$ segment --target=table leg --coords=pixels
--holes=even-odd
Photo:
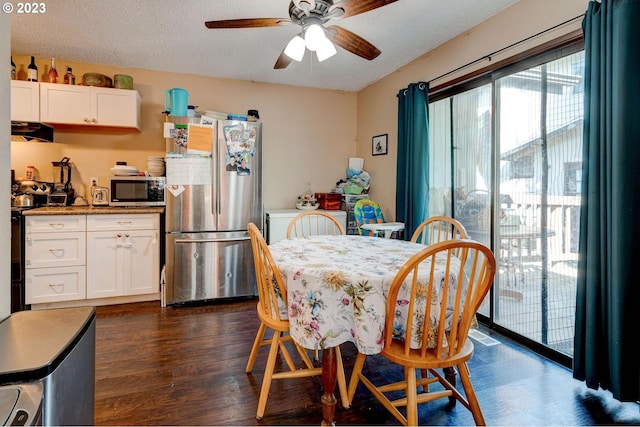
[[[445,378],[449,383],[455,387],[456,385],[456,373],[454,368],[452,367],[448,367],[443,369],[445,377]],[[449,397],[449,402],[451,405],[455,405],[456,401],[456,399],[453,395]]]
[[[322,362],[322,379],[324,390],[324,395],[321,397],[323,416],[322,426],[333,426],[336,401],[337,401],[334,393],[337,376],[337,364],[335,348],[333,347],[323,349]]]

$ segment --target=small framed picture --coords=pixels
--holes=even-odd
[[[386,155],[388,151],[388,134],[383,134],[381,135],[377,135],[372,138],[372,156],[381,155]]]

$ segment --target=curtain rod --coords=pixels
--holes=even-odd
[[[533,35],[519,41],[513,43],[505,47],[495,51],[484,56],[445,73],[428,81],[429,83],[447,76],[468,67],[486,59],[491,61],[491,57],[495,55],[511,48],[518,45],[526,42],[534,38],[565,25],[578,19],[583,18],[585,14],[581,14],[554,26],[539,32]]]

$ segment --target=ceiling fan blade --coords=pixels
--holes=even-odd
[[[337,2],[329,9],[329,13],[336,8],[340,8],[344,9],[344,13],[340,18],[344,18],[364,13],[395,2],[398,0],[342,0]]]
[[[285,54],[284,49],[283,49],[274,66],[274,69],[283,69],[287,67],[292,61],[292,58]]]
[[[367,60],[373,60],[382,52],[369,42],[354,33],[336,25],[327,27],[326,36],[335,44],[348,51]]]
[[[210,29],[221,29],[244,28],[270,27],[291,24],[291,21],[287,18],[250,18],[248,19],[237,19],[213,21],[209,21],[205,22],[205,26]]]

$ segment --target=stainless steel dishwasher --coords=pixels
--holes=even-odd
[[[94,425],[95,375],[95,307],[78,307],[70,308],[16,312],[0,322],[0,424],[60,426],[65,425]]]

